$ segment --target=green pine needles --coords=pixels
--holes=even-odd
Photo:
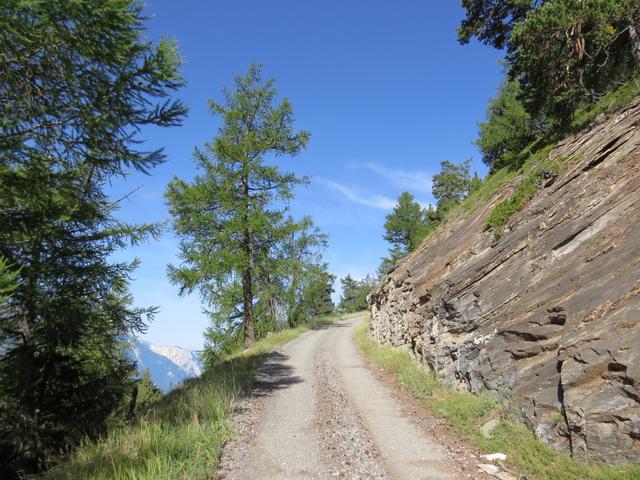
[[[288,202],[294,197],[294,188],[308,180],[280,169],[274,162],[279,157],[294,156],[306,148],[310,135],[307,131],[294,131],[292,106],[286,98],[277,101],[274,80],[262,80],[260,67],[252,64],[246,74],[236,77],[234,90],[224,90],[224,102],[209,101],[212,113],[221,117],[222,123],[217,138],[194,151],[194,160],[200,172],[191,183],[175,177],[170,183],[166,193],[176,234],[181,238],[179,264],[169,266],[169,278],[184,292],[198,291],[209,309],[212,325],[207,334],[206,357],[214,358],[243,344],[249,346],[259,337],[283,324],[295,325],[317,313],[328,313],[332,308],[330,301],[332,277],[328,274],[320,254],[326,240],[309,219],[295,220],[288,214]]]
[[[111,261],[114,252],[158,234],[158,225],[126,225],[114,216],[119,204],[105,194],[105,187],[112,178],[126,175],[131,168],[146,171],[165,159],[161,150],[143,151],[137,134],[143,125],[168,126],[179,124],[187,111],[184,105],[170,96],[184,84],[179,73],[180,59],[174,45],[165,39],[155,45],[144,39],[142,5],[134,0],[43,1],[6,0],[0,10],[0,234],[0,272],[1,284],[0,335],[0,477],[11,478],[46,468],[64,451],[85,438],[95,438],[106,431],[112,416],[133,388],[134,364],[125,357],[126,336],[143,330],[154,309],[136,307],[128,290],[129,277],[136,264]]]

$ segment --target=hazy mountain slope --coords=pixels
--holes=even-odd
[[[131,342],[130,354],[132,359],[136,361],[139,371],[149,370],[154,383],[165,392],[170,390],[186,379],[198,376],[202,373],[202,368],[195,354],[191,351],[180,347],[156,345],[139,339],[133,339]]]

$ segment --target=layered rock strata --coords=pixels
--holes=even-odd
[[[518,406],[524,419],[540,439],[581,458],[640,463],[640,99],[615,116],[556,145],[549,157],[563,159],[565,167],[559,176],[545,180],[537,195],[512,217],[499,241],[482,227],[494,207],[512,193],[517,180],[500,191],[492,200],[472,214],[454,219],[396,267],[370,296],[371,334],[382,343],[403,347],[429,366],[450,386],[472,392],[490,391],[495,396]]]

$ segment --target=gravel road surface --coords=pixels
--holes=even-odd
[[[435,441],[424,427],[415,422],[391,387],[382,382],[365,364],[353,339],[353,328],[363,321],[363,317],[357,317],[308,332],[280,349],[261,369],[254,395],[237,406],[234,424],[237,437],[224,448],[219,479],[405,479],[409,480],[432,479],[485,478],[479,474],[470,475],[461,470],[460,463],[445,446]]]

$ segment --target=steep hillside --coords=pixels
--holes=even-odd
[[[180,347],[155,345],[139,339],[132,340],[129,353],[132,359],[136,361],[138,370],[141,371],[148,369],[152,379],[156,385],[166,393],[167,392],[180,384],[186,379],[199,376],[202,372],[202,368],[194,353],[189,350]]]
[[[484,227],[494,208],[513,194],[521,178],[509,183],[476,212],[454,218],[397,267],[370,296],[371,332],[380,342],[405,347],[453,387],[474,392],[489,390],[501,399],[518,404],[524,419],[542,440],[575,455],[613,462],[640,461],[640,99],[615,116],[556,145],[544,162],[562,166],[539,175],[539,192],[519,211],[511,216],[498,237]]]

